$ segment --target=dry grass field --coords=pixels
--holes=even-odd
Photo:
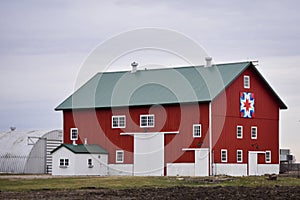
[[[279,177],[275,180],[271,181],[266,179],[266,177],[228,177],[224,176],[210,177],[54,177],[46,175],[39,176],[33,175],[0,175],[0,199],[217,199],[300,199],[300,179],[285,177]]]

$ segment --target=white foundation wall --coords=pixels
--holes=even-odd
[[[275,173],[273,174],[279,174],[280,166],[279,164],[258,164],[257,169],[257,175],[271,174]]]
[[[247,176],[247,164],[214,164],[213,167],[213,174],[216,175],[222,175],[239,176]]]
[[[193,163],[167,163],[167,176],[195,176],[195,164]]]
[[[108,167],[108,175],[113,176],[133,176],[133,164],[109,164]]]

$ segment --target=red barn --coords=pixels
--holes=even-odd
[[[131,71],[98,73],[57,107],[56,110],[63,111],[64,144],[97,144],[108,152],[107,171],[108,175],[176,175],[203,176],[220,174],[235,175],[258,175],[268,173],[279,173],[279,111],[287,107],[262,76],[252,62],[241,62],[213,65],[184,67]]]

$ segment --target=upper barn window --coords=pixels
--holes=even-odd
[[[140,115],[140,127],[154,127],[154,122],[155,124],[154,119],[155,121],[154,115],[155,114],[151,114],[147,115]]]
[[[78,128],[71,128],[70,131],[70,139],[74,141],[77,140],[78,140]]]
[[[112,116],[112,128],[125,128],[126,126],[126,119],[125,115],[121,115],[119,116]]]
[[[201,124],[193,124],[193,137],[201,137],[202,135]]]
[[[251,129],[251,139],[257,139],[257,127],[256,126],[252,126]]]
[[[243,126],[239,125],[236,127],[236,134],[238,139],[242,139],[243,137]]]
[[[250,76],[246,75],[244,77],[244,88],[249,89],[250,87]]]

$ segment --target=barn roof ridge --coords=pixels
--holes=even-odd
[[[147,66],[143,66],[143,68],[137,68],[137,71],[148,71],[165,70],[175,69],[188,68],[196,68],[205,67],[205,65],[201,64],[203,65],[193,65],[175,66],[165,67],[151,68],[147,68]],[[213,63],[212,66],[213,66],[224,65],[222,66],[236,64],[248,63],[257,62],[255,61],[236,61],[236,62],[218,63]],[[127,70],[129,69],[125,70],[120,70],[112,71],[98,72],[95,74],[107,74],[122,73],[131,72],[131,70]]]

